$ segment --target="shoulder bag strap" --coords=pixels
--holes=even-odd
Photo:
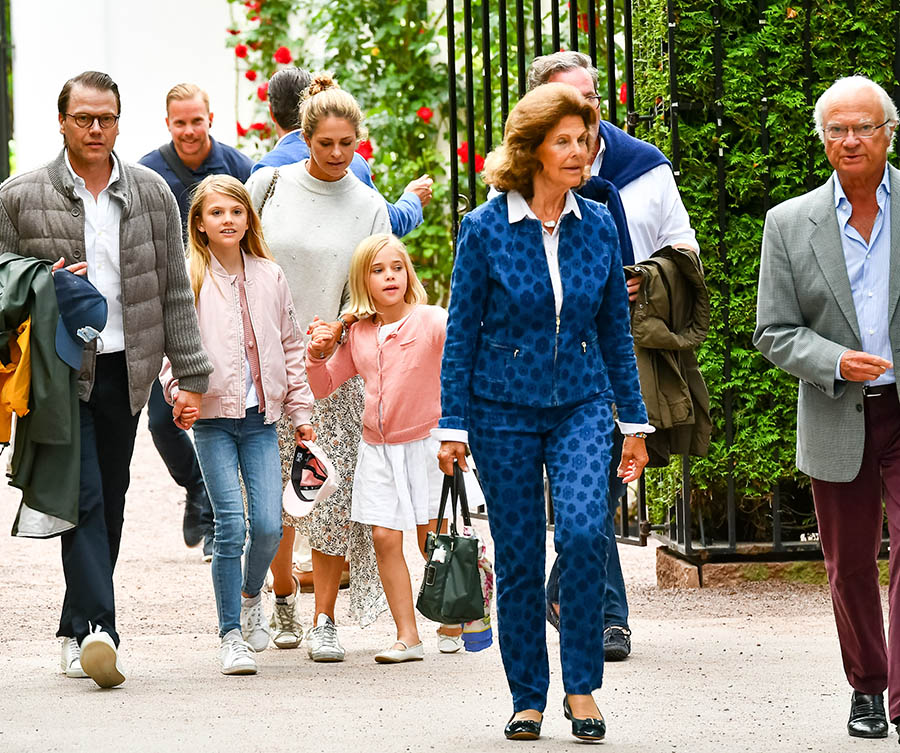
[[[454,467],[453,485],[455,493],[458,497],[460,513],[462,517],[464,525],[471,529],[472,525],[468,503],[464,477],[461,469],[458,465]],[[454,519],[457,511],[454,508]]]
[[[170,142],[159,148],[161,155],[168,166],[175,174],[186,190],[189,195],[200,181],[189,171],[180,159],[177,154],[172,143]]]
[[[269,185],[264,196],[261,204],[258,210],[258,214],[261,219],[264,207],[273,194],[279,175],[279,169],[276,167]]]

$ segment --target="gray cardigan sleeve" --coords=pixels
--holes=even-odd
[[[165,337],[165,353],[171,363],[173,376],[178,379],[180,389],[203,394],[208,388],[208,377],[212,370],[212,366],[202,346],[193,294],[188,277],[183,245],[180,214],[173,195],[167,190],[162,192],[166,206],[166,248],[167,280],[163,303],[163,321]]]

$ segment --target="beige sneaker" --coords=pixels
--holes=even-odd
[[[80,658],[80,648],[76,639],[71,637],[66,637],[62,639],[60,666],[60,672],[70,678],[88,678],[81,665]]]

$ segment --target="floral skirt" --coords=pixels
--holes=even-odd
[[[387,607],[377,567],[370,527],[350,520],[353,479],[362,429],[362,415],[364,404],[364,387],[360,377],[354,377],[329,397],[316,402],[312,418],[317,435],[317,443],[327,454],[334,466],[339,483],[338,489],[326,499],[316,505],[308,516],[298,519],[283,513],[284,523],[295,527],[301,535],[309,536],[311,548],[328,555],[348,557],[351,569],[350,590],[350,618],[364,626],[372,623]],[[282,462],[282,482],[288,484],[295,445],[293,426],[288,418],[282,418],[278,425],[279,444]]]

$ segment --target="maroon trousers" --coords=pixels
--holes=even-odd
[[[856,479],[845,484],[811,479],[821,544],[825,560],[845,673],[851,687],[860,693],[877,694],[889,689],[889,719],[896,720],[900,715],[900,574],[898,570],[898,551],[900,547],[900,403],[895,390],[890,390],[886,395],[863,398],[866,432],[862,464]],[[880,549],[884,509],[887,514],[890,541],[889,580],[889,630],[886,644],[876,559]]]

